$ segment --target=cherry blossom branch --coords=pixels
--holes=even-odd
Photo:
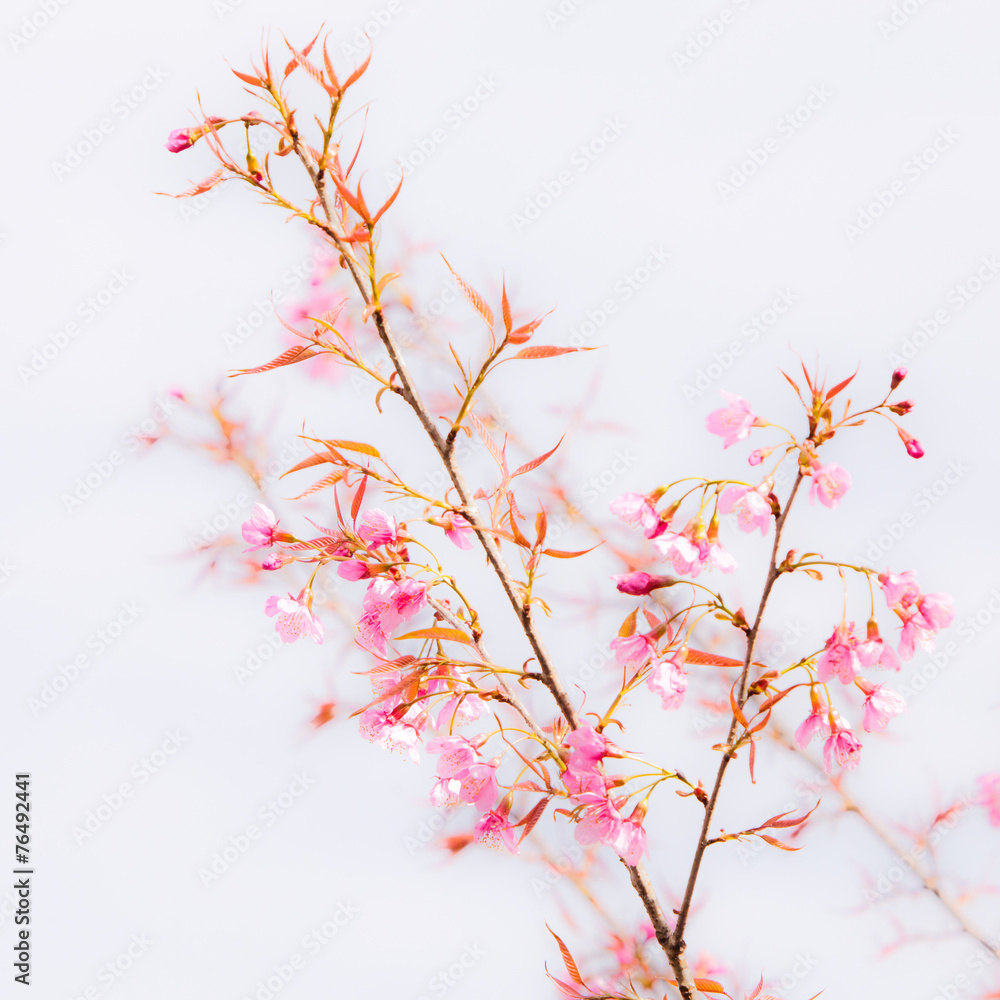
[[[734,742],[739,724],[739,714],[734,710],[726,743],[711,793],[705,805],[705,814],[688,877],[684,895],[673,931],[663,939],[657,921],[661,916],[647,904],[647,911],[659,941],[677,978],[678,988],[685,1000],[694,1000],[694,985],[690,978],[684,957],[686,946],[684,934],[703,857],[710,840],[709,832],[726,771],[735,754]],[[803,471],[799,469],[785,506],[775,522],[775,535],[768,572],[754,622],[747,634],[747,645],[742,672],[738,684],[739,691],[735,704],[741,710],[748,699],[747,688],[757,638],[771,591],[780,573],[778,555],[783,528],[803,478]],[[634,886],[637,881],[638,873],[632,877]],[[640,896],[646,906],[646,900],[641,891]]]
[[[961,932],[971,937],[995,956],[1000,958],[1000,947],[989,943],[983,934],[973,926],[959,905],[942,891],[934,874],[899,843],[886,828],[845,791],[840,782],[832,782],[831,786],[842,801],[845,811],[854,813],[887,848],[917,876],[923,888],[933,896],[941,907],[958,923]],[[822,768],[776,725],[771,728],[772,735],[780,744],[806,761],[817,772],[827,777]]]

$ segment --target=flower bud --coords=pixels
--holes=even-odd
[[[616,584],[618,591],[633,596],[646,596],[652,591],[661,587],[671,586],[677,582],[674,577],[654,575],[639,571],[611,577]]]
[[[904,415],[910,412],[914,404],[909,399],[889,406],[890,410],[898,415]]]
[[[900,383],[904,380],[908,373],[908,368],[900,366],[893,371],[891,379],[891,389],[896,389]]]
[[[180,129],[169,132],[168,141],[164,146],[171,152],[179,152],[191,147],[199,136],[201,130],[193,129]]]
[[[925,453],[923,448],[919,441],[914,438],[910,438],[906,443],[906,452],[913,458],[919,458],[923,457]]]

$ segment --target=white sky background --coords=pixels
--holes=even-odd
[[[225,341],[312,248],[307,233],[229,187],[191,217],[151,191],[180,190],[213,170],[201,147],[173,157],[162,148],[169,130],[189,124],[197,89],[209,114],[241,114],[252,106],[225,65],[247,68],[265,26],[304,42],[325,18],[336,60],[373,14],[369,4],[184,0],[166,6],[72,0],[28,39],[14,37],[45,5],[13,2],[4,8],[0,49],[9,102],[0,252],[5,309],[0,391],[6,475],[0,543],[5,651],[3,780],[32,771],[35,878],[34,971],[39,997],[243,998],[298,951],[307,958],[281,996],[422,996],[430,980],[478,942],[486,955],[449,994],[478,999],[546,995],[541,963],[559,964],[542,920],[578,934],[517,861],[468,852],[453,863],[404,845],[428,817],[429,775],[367,745],[343,719],[313,736],[306,722],[321,699],[363,697],[329,620],[327,646],[283,649],[247,684],[232,672],[272,630],[262,611],[267,591],[194,580],[187,542],[220,509],[252,503],[239,476],[170,446],[131,456],[77,509],[61,500],[173,386],[204,392],[227,370],[263,362],[285,346],[277,323],[262,326],[235,351]],[[911,461],[887,423],[843,434],[827,450],[855,479],[838,511],[799,507],[787,540],[848,558],[881,546],[877,565],[918,569],[923,587],[956,596],[955,654],[886,737],[869,737],[853,788],[890,822],[917,825],[1000,765],[996,739],[995,538],[978,505],[998,489],[994,441],[998,264],[997,6],[983,0],[883,1],[582,4],[557,24],[552,3],[471,4],[400,0],[377,35],[372,67],[355,94],[371,102],[363,160],[374,202],[394,164],[433,143],[387,218],[385,248],[427,243],[498,305],[501,270],[525,319],[556,305],[537,341],[564,341],[610,298],[616,312],[585,341],[604,350],[506,373],[498,384],[513,423],[539,454],[557,440],[566,417],[549,409],[590,397],[593,419],[620,423],[626,432],[577,434],[564,443],[565,479],[593,517],[617,494],[690,474],[745,476],[746,445],[726,451],[702,428],[725,387],[780,424],[797,416],[778,368],[820,358],[835,382],[860,366],[854,399],[878,401],[903,346],[911,373],[900,395],[917,403],[906,423],[928,455]],[[863,878],[891,861],[847,819],[810,830],[802,853],[710,857],[689,947],[714,952],[753,985],[761,968],[776,981],[807,954],[817,963],[782,997],[928,997],[968,968],[969,943],[916,946],[878,960],[893,931],[864,905]],[[422,470],[412,424],[399,409],[379,419],[368,395],[342,388],[281,397],[297,380],[277,372],[241,389],[248,406],[287,439],[299,426],[395,446]],[[795,581],[773,607],[774,636],[794,622],[809,630],[801,651],[820,645],[839,615],[838,587]],[[303,771],[316,781],[220,881],[204,888],[196,873]],[[583,625],[548,628],[550,645],[571,664],[605,646],[631,604],[609,591],[599,559],[589,569],[607,610]],[[674,802],[650,814],[653,875],[676,890],[694,840]],[[785,805],[790,785],[767,764],[751,795],[743,762],[732,769],[729,828]],[[948,863],[996,881],[995,830],[972,815],[945,846]],[[693,776],[714,774],[711,752],[681,745],[691,717],[644,715],[636,732],[667,741]],[[137,792],[99,832],[79,845],[70,831],[125,779]],[[33,715],[27,701],[81,652],[91,664],[46,710]],[[738,540],[740,602],[753,603],[765,547]],[[360,911],[317,956],[301,940],[348,903]],[[132,768],[177,731],[187,742],[140,788]],[[143,609],[118,640],[98,654],[92,637],[126,602]],[[443,329],[473,351],[477,332],[470,309],[449,306]],[[134,936],[152,942],[113,986],[98,969],[125,952]],[[29,379],[18,372],[75,319],[78,333]],[[780,295],[792,305],[755,342],[741,332]],[[631,467],[601,497],[585,492],[625,447]],[[446,274],[431,252],[420,264],[418,293],[434,299]],[[85,304],[119,272],[128,283],[89,323]],[[620,289],[655,250],[670,259],[628,297]],[[105,119],[103,140],[69,170],[54,168]],[[487,78],[493,91],[467,119],[448,115]],[[527,227],[515,219],[547,189],[560,193]],[[909,927],[944,928],[932,908],[912,903]],[[615,138],[588,163],[579,152],[616,121]],[[719,33],[680,66],[677,59],[710,21]],[[1000,931],[994,899],[974,911],[986,934]],[[744,350],[720,377],[714,367],[736,341]],[[639,906],[622,893],[615,912],[631,921]],[[778,123],[813,98],[797,128]],[[880,217],[852,234],[867,205]],[[585,560],[553,578],[579,579]]]

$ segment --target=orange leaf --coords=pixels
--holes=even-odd
[[[455,278],[465,295],[492,331],[494,324],[494,317],[492,311],[479,294],[458,275],[451,267],[450,263],[442,256],[449,270]]]
[[[502,285],[502,311],[506,335],[510,336],[512,330],[512,320],[510,307],[504,283]]]
[[[314,350],[303,345],[291,347],[267,364],[250,369],[238,370],[232,373],[227,377],[234,377],[241,375],[262,373],[277,368],[300,362],[324,352]]]
[[[246,74],[231,68],[231,71],[242,81],[253,86],[260,87],[264,85],[264,81],[258,77]]]
[[[627,638],[633,635],[635,631],[638,610],[637,606],[623,622],[619,630],[618,637]]]
[[[166,192],[153,192],[156,194],[176,198],[184,198],[193,197],[206,192],[211,189],[219,183],[225,172],[224,170],[218,170],[207,178],[183,192],[175,194]]]
[[[572,980],[579,985],[586,987],[586,985],[580,974],[577,966],[568,948],[559,936],[546,925],[546,927],[558,943],[564,964]]]
[[[545,462],[558,448],[563,440],[562,436],[556,446],[545,454],[521,466],[510,475],[510,479],[533,470]]]
[[[443,640],[459,642],[472,645],[472,641],[469,636],[459,629],[432,627],[414,631],[398,637],[397,640],[412,639],[424,639]]]
[[[347,79],[340,91],[345,91],[359,79],[367,69],[372,57],[373,51],[371,47],[369,54],[363,62]]]
[[[338,464],[342,464],[342,459],[336,454],[331,452],[314,454],[303,460],[282,474],[281,478],[288,474],[318,465],[327,463]]]
[[[585,350],[592,350],[596,348],[559,347],[552,345],[540,345],[524,348],[512,357],[512,359],[542,359]]]
[[[377,212],[372,221],[373,224],[377,223],[381,217],[392,204],[398,195],[401,189],[403,181],[403,177],[401,176],[399,183],[393,193]]]
[[[538,802],[530,811],[521,822],[524,824],[524,830],[520,838],[519,843],[524,841],[543,814],[550,800],[547,796]]]
[[[340,448],[345,450],[359,452],[377,458],[381,458],[379,451],[372,446],[364,443],[356,442],[345,440],[323,440],[323,443],[332,448]]]
[[[725,666],[743,666],[743,661],[728,657],[721,656],[694,649],[688,649],[686,656],[685,662],[702,665]]]
[[[353,499],[351,513],[352,521],[356,521],[357,516],[361,506],[362,500],[366,490],[368,479],[367,475],[363,476]]]
[[[551,549],[546,549],[542,550],[543,554],[554,558],[565,559],[570,559],[579,557],[592,551],[604,543],[602,542],[585,550],[570,551]]]
[[[760,833],[756,835],[772,846],[790,852],[797,851],[801,849],[801,848],[792,847],[771,836]]]
[[[826,395],[826,401],[830,400],[845,388],[853,379],[857,374],[857,369],[856,372],[846,379],[834,386]]]
[[[339,482],[343,477],[343,471],[337,471],[314,484],[313,486],[297,496],[290,499],[296,500],[304,498]]]

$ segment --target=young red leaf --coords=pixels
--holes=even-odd
[[[475,414],[470,414],[472,421],[485,444],[499,466],[506,480],[509,476],[507,464],[504,452],[499,447],[486,428]]]
[[[725,666],[743,666],[743,661],[694,649],[687,649],[685,662],[700,665]]]
[[[564,964],[572,980],[579,985],[587,987],[569,950],[560,937],[546,925],[546,927],[558,943]]]
[[[223,177],[225,171],[220,169],[201,182],[197,183],[189,189],[177,194],[165,192],[154,192],[155,194],[174,198],[184,198],[193,197],[206,192],[216,186]]]
[[[561,437],[557,445],[543,455],[521,466],[510,475],[510,479],[533,470],[545,462],[558,448],[564,438]]]
[[[552,345],[541,345],[525,348],[513,355],[511,359],[543,359],[580,351],[597,349],[596,348],[580,347],[560,347]]]
[[[248,84],[253,86],[260,87],[264,86],[264,81],[258,77],[243,73],[231,68],[231,70],[239,79]]]
[[[392,204],[398,195],[401,189],[403,181],[402,175],[399,182],[393,193],[377,212],[372,221],[373,225],[377,223],[381,217]]]
[[[344,477],[344,471],[338,471],[321,480],[305,491],[292,499],[297,500],[304,498],[337,483]]]
[[[790,852],[797,851],[802,848],[792,847],[771,836],[764,834],[755,834],[760,838],[772,846]]]
[[[356,521],[367,486],[368,476],[363,476],[355,494],[352,504],[351,513],[352,521]]]
[[[827,402],[842,391],[853,379],[857,374],[857,369],[854,374],[853,374],[836,385],[826,394],[826,400]]]
[[[565,559],[570,559],[579,557],[592,551],[604,543],[602,542],[585,550],[569,551],[564,550],[548,549],[541,550],[543,554],[554,558]]]
[[[240,370],[230,373],[228,377],[236,377],[240,375],[257,374],[300,362],[324,352],[314,350],[303,345],[299,345],[288,349],[270,362],[264,365],[249,369]]]
[[[330,452],[314,454],[296,464],[296,465],[286,471],[280,478],[292,473],[321,464],[329,463],[334,464],[342,464],[342,460],[340,456]]]
[[[618,636],[622,638],[627,638],[633,635],[635,632],[638,608],[635,608],[626,618],[619,629]]]
[[[321,442],[331,448],[335,448],[362,453],[380,459],[381,457],[380,452],[372,446],[364,443],[345,440],[324,440]]]
[[[512,331],[512,320],[510,306],[505,287],[505,281],[502,284],[502,312],[505,330],[506,335],[509,337]]]
[[[367,69],[372,57],[373,52],[373,48],[370,48],[370,52],[363,62],[346,80],[341,88],[341,92],[345,91],[359,79]]]
[[[486,323],[492,333],[494,323],[494,317],[492,311],[479,294],[458,275],[451,266],[447,259],[442,256],[449,270],[455,278],[460,287],[467,298]]]
[[[548,797],[539,801],[529,812],[522,821],[524,828],[523,832],[519,840],[519,844],[528,836],[543,814],[550,800]]]
[[[398,640],[409,639],[427,639],[458,642],[466,644],[472,644],[472,639],[461,630],[437,627],[431,627],[414,631],[397,637]]]

